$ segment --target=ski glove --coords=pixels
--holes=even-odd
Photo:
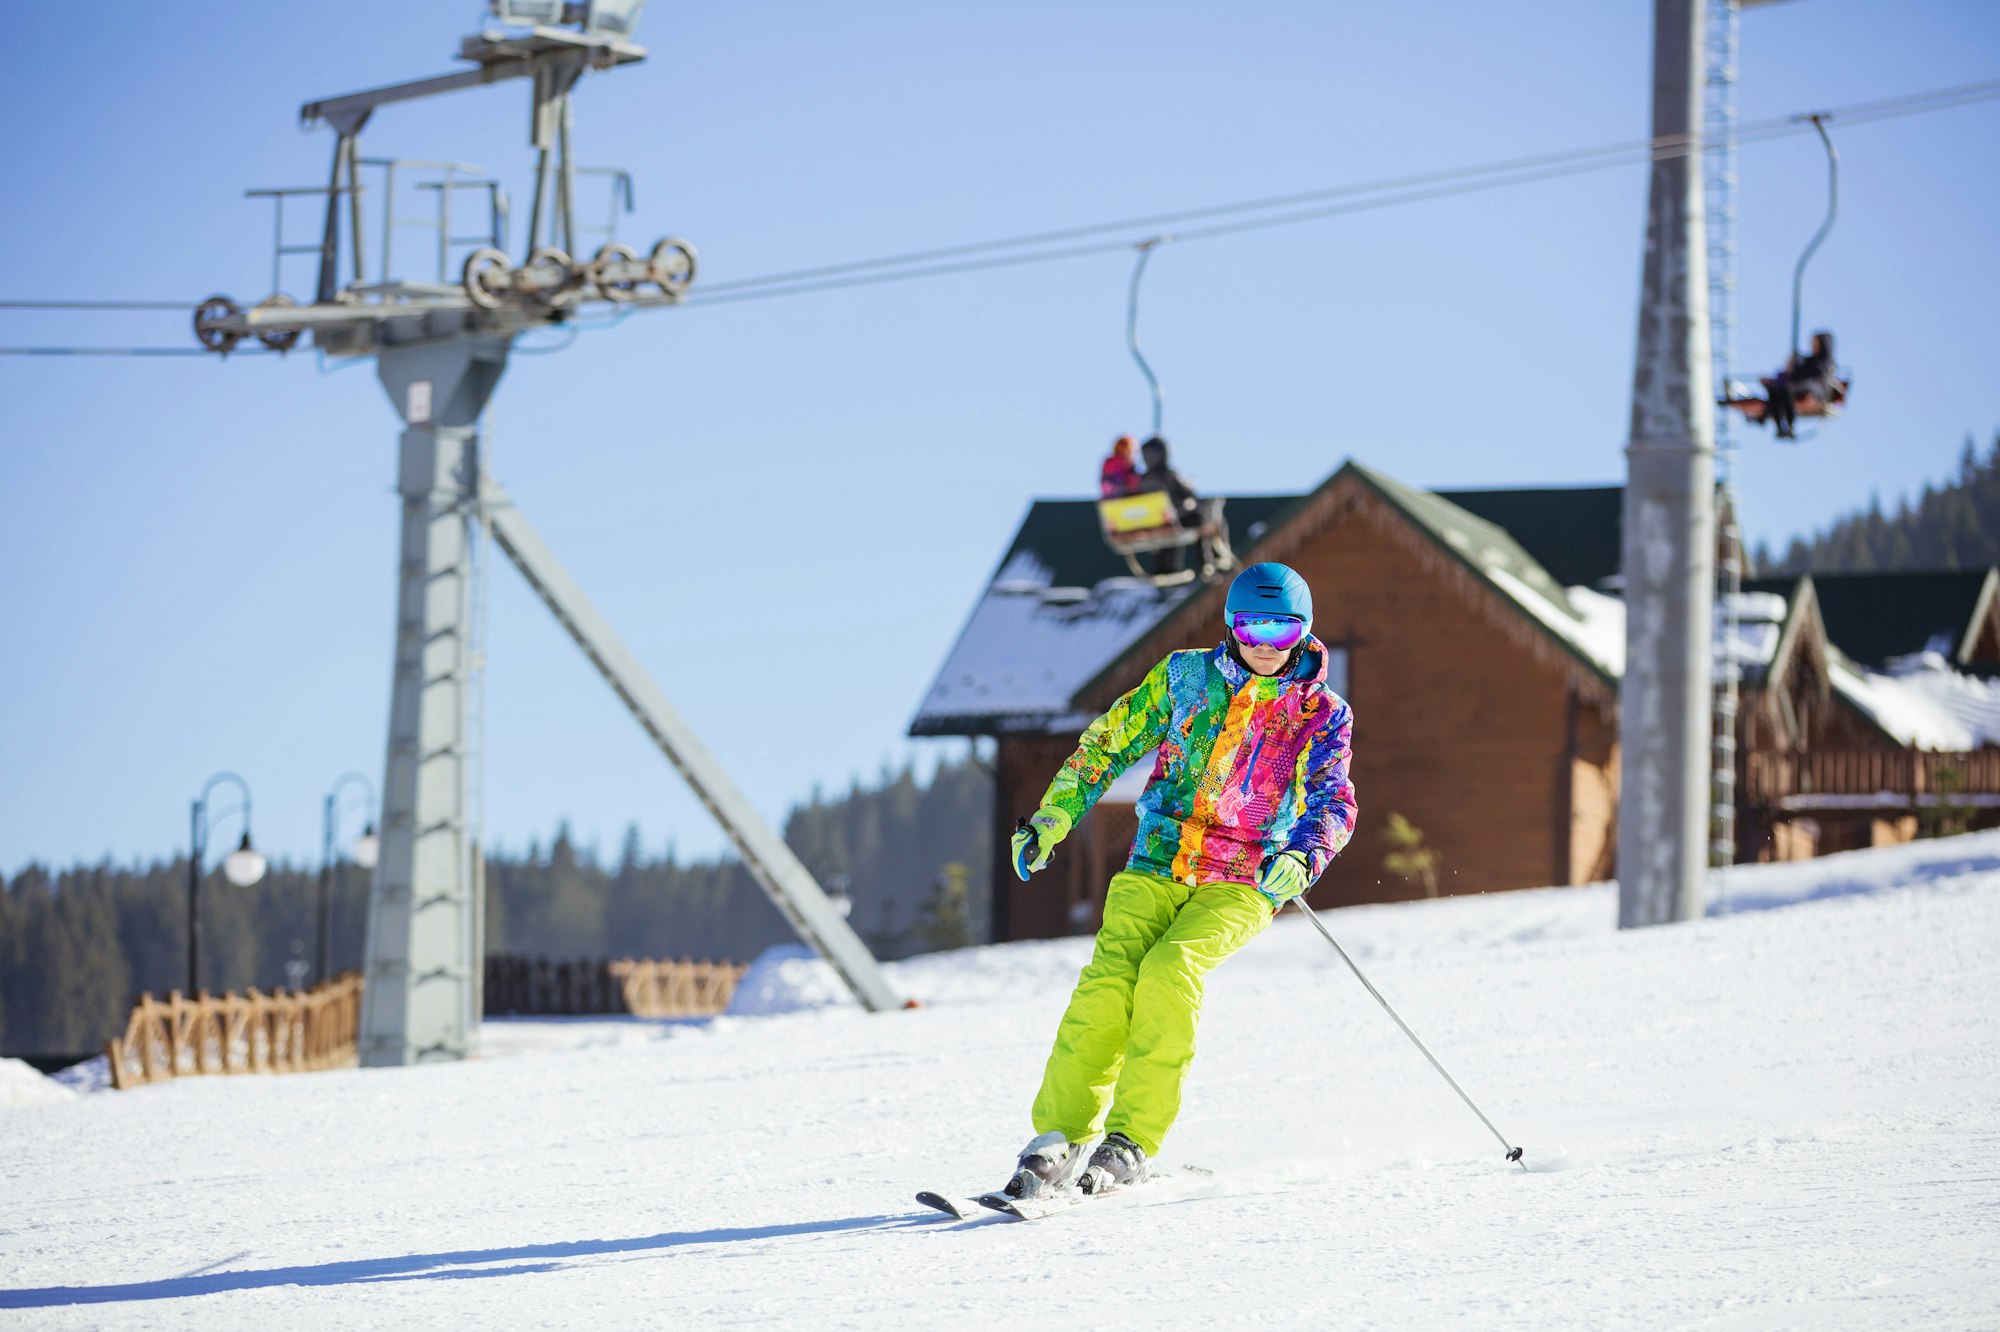
[[[1258,876],[1257,889],[1270,900],[1275,912],[1303,892],[1307,886],[1309,866],[1304,854],[1296,851],[1286,851],[1266,861]]]
[[[1020,819],[1012,839],[1012,862],[1017,876],[1024,881],[1033,873],[1045,867],[1055,846],[1068,834],[1072,825],[1071,815],[1059,807],[1045,804],[1030,817]]]

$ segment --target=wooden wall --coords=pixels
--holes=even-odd
[[[1825,650],[1825,635],[1815,606],[1794,611],[1808,618],[1789,650],[1782,646],[1772,674],[1761,685],[1744,689],[1740,702],[1738,731],[1739,793],[1736,825],[1737,863],[1784,862],[1907,840],[1915,833],[1915,821],[1881,817],[1870,810],[1819,810],[1795,814],[1749,799],[1740,774],[1749,754],[1825,750],[1901,750],[1901,746],[1832,690]]]
[[[1423,893],[1384,871],[1386,816],[1400,811],[1439,853],[1440,891],[1450,895],[1606,878],[1615,849],[1616,755],[1613,691],[1359,481],[1347,480],[1313,498],[1318,508],[1300,515],[1256,555],[1292,565],[1314,589],[1317,636],[1349,653],[1349,699],[1355,714],[1353,766],[1360,820],[1354,839],[1313,891],[1314,906],[1403,900]],[[1094,908],[1070,917],[1073,903],[1101,903],[1103,881],[1120,867],[1136,822],[1129,806],[1101,810],[1064,845],[1051,871],[1022,886],[1003,861],[996,868],[996,938],[1048,937],[1096,928]],[[1123,668],[1079,701],[1099,711],[1171,649],[1219,643],[1223,585],[1196,594],[1136,648]],[[1030,811],[1075,737],[1001,737],[995,833]]]

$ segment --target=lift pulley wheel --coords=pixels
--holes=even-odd
[[[468,257],[462,269],[462,285],[467,297],[475,307],[487,310],[498,309],[514,285],[511,265],[507,255],[498,249],[489,247],[479,249]]]
[[[259,329],[255,335],[266,348],[282,353],[291,349],[299,340],[302,330],[296,327],[288,329]],[[275,293],[258,304],[258,309],[272,309],[295,308],[297,303],[285,293]]]
[[[573,302],[577,296],[582,277],[566,252],[557,247],[545,246],[533,251],[525,265],[515,276],[516,287],[531,300],[547,308],[559,308]]]
[[[634,298],[649,272],[632,247],[612,241],[599,249],[589,265],[590,281],[602,297],[613,302],[627,302]]]
[[[668,296],[678,297],[686,291],[694,280],[698,270],[698,254],[691,242],[675,237],[667,237],[658,242],[651,253],[648,264],[652,281]]]
[[[194,316],[194,334],[204,348],[225,355],[231,351],[244,336],[241,332],[213,327],[215,322],[242,314],[242,309],[226,296],[213,296],[199,305]]]

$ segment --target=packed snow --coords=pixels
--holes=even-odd
[[[77,1094],[73,1089],[43,1074],[19,1059],[0,1058],[0,1108],[40,1104],[70,1100]]]
[[[1034,1223],[946,1219],[911,1202],[918,1188],[971,1193],[1004,1179],[1086,938],[1015,944],[916,958],[890,967],[893,983],[926,1007],[870,1017],[843,1000],[815,960],[779,953],[750,975],[733,1014],[705,1025],[598,1021],[488,1023],[485,1058],[464,1065],[200,1080],[0,1109],[0,1326],[215,1328],[395,1326],[928,1327],[1000,1321],[1029,1327],[1678,1328],[1995,1328],[2000,1305],[2000,832],[1727,873],[1707,920],[1620,933],[1608,884],[1324,912],[1333,933],[1504,1134],[1527,1152],[1517,1168],[1303,919],[1288,914],[1214,976],[1181,1122],[1161,1157],[1212,1169]]]

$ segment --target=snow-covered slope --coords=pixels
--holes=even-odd
[[[2000,833],[1730,874],[1728,915],[1620,935],[1608,886],[1327,912],[1333,931],[1502,1130],[1527,1149],[1518,1170],[1302,919],[1284,918],[1215,976],[1183,1118],[1164,1156],[1213,1167],[1211,1179],[1170,1184],[1039,1223],[954,1222],[913,1207],[913,1190],[990,1187],[1029,1132],[1025,1110],[1086,940],[1013,945],[910,960],[893,973],[927,1008],[871,1018],[841,1004],[691,1026],[509,1023],[488,1046],[521,1051],[455,1067],[183,1082],[0,1111],[0,1327],[532,1326],[841,1327],[1045,1326],[1995,1328],[2000,1309]],[[809,962],[761,987],[761,1008],[819,1003]]]

